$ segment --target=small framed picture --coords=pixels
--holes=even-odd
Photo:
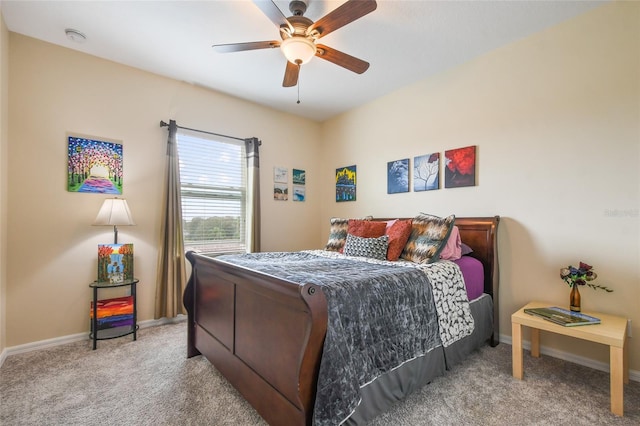
[[[286,184],[278,183],[274,183],[274,200],[279,201],[287,201],[288,199],[288,185]]]
[[[426,191],[439,189],[440,153],[433,153],[420,156],[414,157],[414,165],[413,180],[414,192]]]
[[[288,183],[288,169],[284,167],[274,167],[274,182],[279,183]]]
[[[451,188],[471,186],[475,186],[476,156],[476,146],[470,146],[466,147],[445,151],[444,174],[445,180],[445,188]]]
[[[356,165],[352,165],[336,169],[335,181],[336,183],[336,202],[356,201],[356,178],[357,176]]]
[[[132,280],[134,276],[133,271],[133,244],[98,244],[98,282],[104,282],[117,283]]]
[[[393,161],[387,163],[387,194],[409,192],[409,158]]]
[[[305,201],[306,192],[305,187],[306,186],[299,185],[295,185],[294,183],[293,188],[293,193],[292,198],[293,196],[293,201]]]
[[[305,170],[301,170],[293,168],[292,173],[293,185],[305,185],[306,181],[306,174]]]
[[[121,142],[102,140],[96,138],[67,135],[68,160],[67,179],[67,188],[69,192],[111,194],[122,195],[123,175],[123,146]]]

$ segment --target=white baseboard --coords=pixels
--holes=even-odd
[[[87,332],[64,336],[25,344],[15,346],[4,349],[0,355],[0,368],[8,356],[57,346],[73,342],[81,341],[90,339],[88,330]],[[137,323],[141,329],[165,324],[182,322],[187,320],[187,315],[179,315],[174,318],[165,318],[141,321]]]
[[[546,355],[584,366],[609,373],[610,371],[610,367],[609,363],[605,363],[581,356],[547,347],[540,345],[540,353]],[[640,371],[634,370],[629,370],[629,379],[640,383]],[[500,342],[506,343],[511,345],[512,341],[511,336],[504,335],[500,334]],[[530,341],[523,340],[523,348],[529,350],[530,350]]]

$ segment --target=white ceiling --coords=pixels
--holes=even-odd
[[[115,1],[1,0],[0,7],[9,31],[18,33],[165,76],[213,89],[283,111],[320,121],[368,102],[404,86],[468,61],[484,53],[535,33],[605,3],[601,1],[563,0],[499,1],[478,0],[462,1],[378,0],[377,10],[322,38],[322,43],[371,63],[369,70],[360,76],[329,62],[316,58],[301,68],[299,82],[301,104],[296,104],[298,87],[282,88],[285,60],[279,48],[229,53],[215,53],[211,46],[217,44],[280,39],[275,25],[249,0],[167,1],[142,0],[134,1]],[[310,0],[305,16],[315,21],[345,2]],[[65,37],[65,28],[73,28],[87,35],[87,40],[80,45]],[[288,1],[275,0],[284,16],[290,16]]]

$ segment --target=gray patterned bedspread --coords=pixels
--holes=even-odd
[[[246,267],[300,284],[311,283],[322,286],[328,302],[328,323],[318,382],[314,416],[314,425],[337,425],[347,419],[360,402],[359,389],[382,374],[430,351],[446,342],[445,346],[473,332],[473,322],[460,272],[459,284],[439,285],[428,280],[454,276],[457,265],[450,262],[439,262],[428,268],[402,267],[396,262],[376,261],[320,251],[293,252],[260,253],[220,256],[219,260]]]

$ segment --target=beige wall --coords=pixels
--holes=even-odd
[[[124,141],[125,193],[138,226],[120,228],[120,240],[134,243],[137,274],[140,278],[140,318],[152,318],[166,130],[158,127],[159,120],[175,119],[182,125],[234,135],[261,137],[263,250],[294,250],[318,247],[325,243],[329,216],[411,216],[421,211],[462,216],[499,214],[503,217],[499,234],[502,285],[501,296],[502,335],[510,336],[509,314],[531,298],[564,304],[570,291],[558,278],[559,267],[582,260],[593,263],[603,282],[616,290],[611,295],[584,289],[583,307],[632,317],[634,336],[639,336],[640,166],[639,4],[617,2],[484,56],[465,65],[420,82],[320,125],[209,91],[10,33],[8,58],[6,29],[2,27],[0,143],[1,185],[7,189],[0,198],[8,213],[0,209],[0,220],[9,221],[0,230],[9,240],[0,240],[0,282],[5,312],[0,303],[0,327],[6,327],[1,348],[88,331],[89,282],[95,278],[97,244],[111,240],[111,230],[89,226],[105,196],[65,192],[66,132],[75,132]],[[386,162],[468,145],[478,145],[477,187],[386,195]],[[307,169],[307,202],[276,202],[271,199],[273,166]],[[353,164],[358,166],[358,201],[334,204],[334,169]],[[586,359],[607,360],[606,348],[543,336],[543,343]],[[640,370],[640,339],[631,340],[631,369]],[[11,76],[7,115],[6,66]],[[7,181],[6,162],[11,158]]]
[[[152,319],[153,314],[167,130],[159,127],[160,120],[175,119],[179,125],[242,137],[258,136],[263,142],[261,149],[262,237],[264,250],[293,250],[317,248],[320,199],[319,163],[319,124],[278,112],[247,102],[46,43],[10,32],[9,158],[8,225],[7,281],[6,346],[12,346],[88,331],[89,283],[97,277],[97,244],[113,241],[112,228],[91,226],[105,195],[66,192],[67,149],[65,135],[70,132],[122,141],[124,153],[124,184],[122,197],[127,199],[137,226],[119,228],[119,242],[134,243],[136,276],[140,277],[138,311],[140,320]],[[277,202],[273,200],[273,166],[296,167],[307,171],[308,200],[304,202]]]
[[[7,157],[8,137],[8,66],[9,34],[1,12],[2,3],[0,1],[0,365],[6,346],[6,277],[7,272],[6,261],[7,233],[7,190],[8,184],[7,169],[8,161]]]
[[[327,230],[330,216],[353,217],[372,215],[381,217],[412,216],[420,212],[466,216],[502,215],[499,234],[501,285],[501,334],[510,336],[510,314],[534,298],[556,304],[568,304],[569,289],[558,277],[560,267],[583,260],[593,265],[603,283],[616,290],[609,294],[585,288],[582,292],[583,310],[597,310],[632,318],[631,369],[640,370],[640,240],[640,24],[640,3],[616,2],[483,56],[471,62],[398,91],[324,123],[322,131],[323,150],[322,181],[329,182],[336,168],[356,164],[358,173],[357,202],[322,204],[321,216]],[[386,163],[390,161],[470,145],[478,146],[477,186],[473,187],[386,195]],[[609,354],[605,347],[543,335],[543,343],[575,355],[606,362]],[[324,186],[322,198],[329,201],[335,195],[333,186]]]

